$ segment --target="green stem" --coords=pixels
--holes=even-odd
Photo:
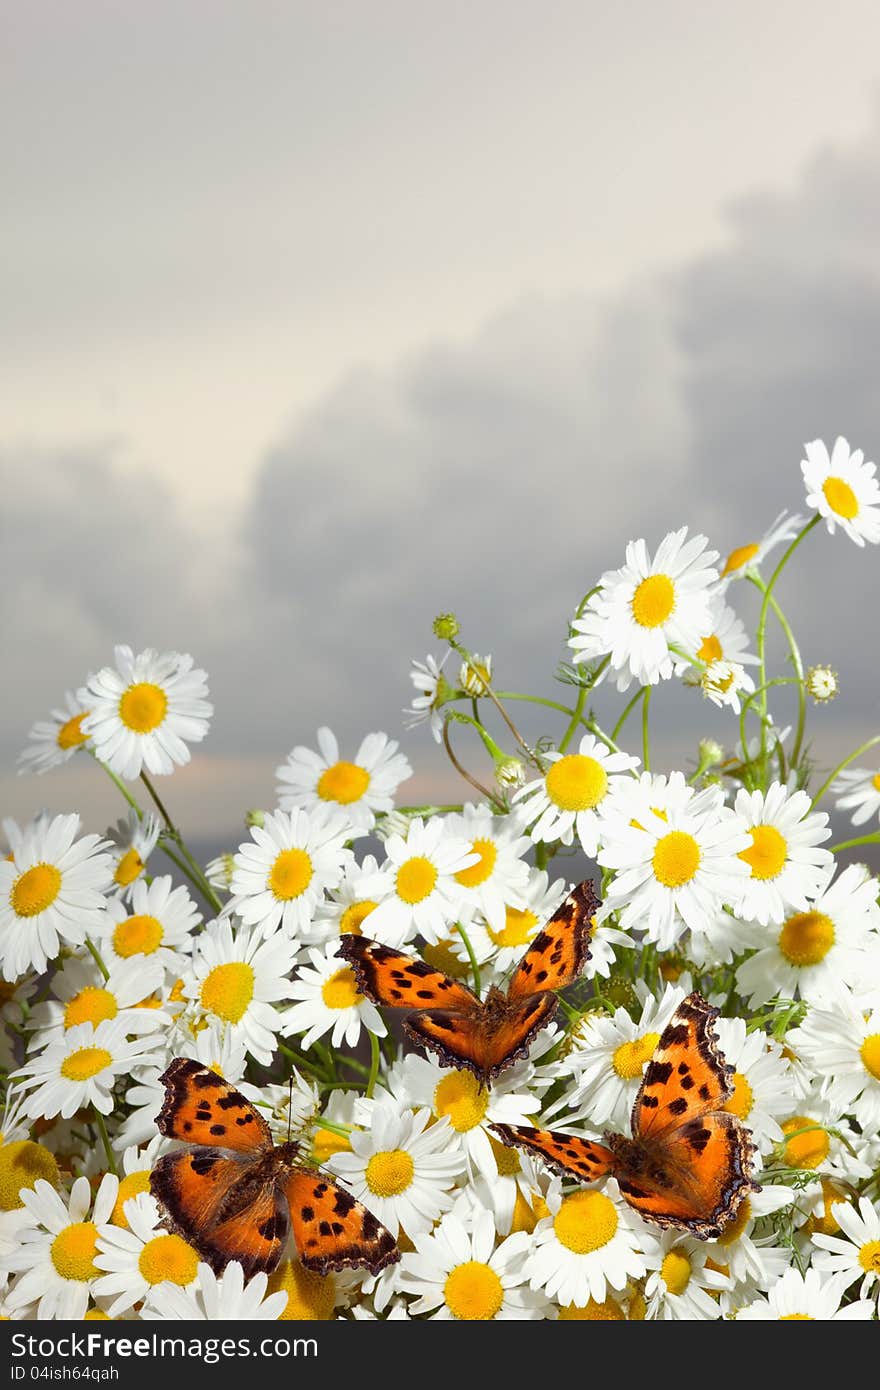
[[[645,687],[645,696],[642,708],[642,730],[643,764],[645,771],[650,771],[649,721],[649,712],[652,687]]]
[[[354,1127],[328,1120],[324,1115],[319,1115],[316,1119],[315,1123],[316,1127],[323,1129],[340,1137],[347,1139]]]
[[[880,742],[880,735],[873,737],[865,742],[834,768],[830,774],[822,784],[812,801],[812,808],[816,807],[839,773],[863,753]]]
[[[449,735],[450,722],[454,717],[458,722],[474,723],[470,718],[456,711],[449,711],[443,725],[442,736],[445,749],[450,760],[460,776],[479,792],[497,812],[503,812],[504,808],[496,799],[491,791],[469,773],[458,760],[452,748]]]
[[[783,570],[791,557],[809,532],[814,529],[821,519],[818,512],[804,527],[786,549],[772,574],[764,592],[757,630],[757,649],[760,665],[760,686],[766,685],[766,632],[767,618],[773,590]],[[766,727],[765,723],[767,710],[766,691],[764,693],[762,708],[760,758],[763,769],[766,757]]]
[[[611,736],[614,741],[617,741],[620,733],[630,714],[633,710],[638,702],[645,697],[648,687],[641,687],[636,692],[634,696],[629,700],[614,727]]]
[[[299,1070],[307,1073],[320,1080],[329,1080],[329,1073],[310,1059],[285,1044],[278,1041],[277,1045],[280,1052],[295,1064]]]
[[[872,844],[880,842],[880,832],[873,832],[873,833],[855,838],[835,844],[830,847],[830,852],[837,853],[853,848],[868,844]]]
[[[362,1063],[357,1058],[347,1056],[340,1056],[340,1064],[350,1067],[361,1075],[366,1078],[369,1076],[369,1068]]]
[[[588,687],[582,685],[579,689],[576,704],[569,724],[558,745],[559,752],[564,753],[570,742],[581,720],[588,691]]]
[[[109,1170],[115,1175],[117,1175],[117,1169],[116,1162],[109,1139],[103,1115],[93,1106],[93,1111],[107,1159]]]
[[[803,664],[799,647],[791,627],[781,607],[775,597],[770,595],[770,605],[787,640],[791,662],[796,674],[793,683],[798,683],[798,715],[795,738],[791,758],[791,766],[796,767],[800,758],[806,721],[806,688],[804,682]],[[749,581],[764,595],[767,591],[759,575],[753,573],[748,576]],[[771,682],[761,688],[767,689]]]
[[[408,815],[434,815],[450,813],[460,813],[464,807],[461,803],[443,805],[433,804],[399,806],[395,809],[401,814]],[[378,813],[377,819],[388,813]]]
[[[591,717],[584,721],[587,729],[606,745],[609,750],[613,752],[621,752],[619,747],[612,736],[607,735],[594,718]]]
[[[135,812],[141,822],[144,818],[145,813],[123,782],[112,770],[107,764],[100,760],[92,750],[88,749],[90,754],[118,789],[128,804]]]
[[[84,941],[88,949],[99,969],[105,981],[109,978],[109,971],[97,949],[87,935]]]
[[[211,907],[219,914],[223,909],[223,904],[206,878],[201,868],[190,853],[181,833],[174,823],[147,773],[142,770],[141,779],[153,800],[165,824],[168,834],[174,842],[177,848],[190,867],[190,871],[187,875]]]
[[[380,1061],[380,1048],[378,1036],[370,1032],[371,1061],[366,1090],[366,1094],[367,1098],[372,1098],[378,1076]]]
[[[473,976],[474,988],[474,993],[478,1000],[481,996],[481,977],[478,963],[469,936],[460,922],[455,926],[465,945],[470,962]]]

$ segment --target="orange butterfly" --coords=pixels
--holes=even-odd
[[[702,1239],[719,1236],[750,1190],[761,1190],[751,1177],[755,1150],[750,1132],[737,1117],[722,1108],[734,1092],[729,1079],[735,1070],[724,1061],[712,1025],[719,1012],[694,991],[682,1001],[662,1035],[644,1075],[632,1112],[632,1138],[605,1132],[603,1145],[571,1134],[495,1123],[493,1130],[505,1144],[538,1154],[553,1171],[582,1183],[613,1174],[626,1201],[647,1220],[664,1227],[679,1227]]]
[[[150,1191],[166,1212],[165,1225],[189,1242],[218,1275],[232,1259],[241,1262],[245,1277],[277,1267],[291,1229],[302,1265],[323,1274],[329,1270],[364,1266],[374,1274],[401,1257],[394,1239],[370,1211],[329,1178],[297,1161],[299,1146],[295,1141],[274,1145],[268,1125],[257,1109],[215,1072],[194,1060],[175,1058],[162,1076],[167,1092],[156,1124],[163,1135],[198,1147],[162,1155],[151,1173]]]
[[[359,990],[376,1004],[413,1010],[404,1021],[404,1029],[416,1041],[434,1051],[444,1065],[468,1069],[485,1085],[526,1053],[532,1040],[554,1015],[558,1003],[554,992],[576,981],[590,956],[591,919],[600,904],[589,881],[575,888],[529,946],[514,973],[505,992],[492,985],[482,1001],[468,987],[417,959],[361,936],[343,935],[337,954],[351,963]]]

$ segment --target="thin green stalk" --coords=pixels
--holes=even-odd
[[[317,1128],[325,1129],[329,1132],[335,1134],[339,1137],[347,1139],[354,1127],[342,1123],[328,1120],[324,1115],[319,1115],[315,1122]]]
[[[587,729],[606,745],[609,750],[613,752],[621,752],[620,748],[612,736],[607,735],[595,719],[591,717],[584,721]]]
[[[767,618],[773,590],[781,574],[792,555],[810,531],[814,529],[821,519],[818,512],[804,527],[786,549],[767,583],[764,593],[757,630],[757,648],[760,665],[760,685],[766,685],[766,632]],[[765,724],[767,709],[766,692],[764,694],[762,709],[760,759],[763,768],[766,755],[766,728]]]
[[[576,704],[570,722],[559,743],[558,748],[560,753],[564,753],[570,742],[581,720],[584,706],[588,691],[586,685],[579,688]]]
[[[98,758],[92,749],[87,749],[98,765],[113,782],[131,808],[134,810],[139,820],[143,821],[145,813],[123,782],[112,770],[109,766]]]
[[[612,731],[611,738],[616,742],[622,729],[628,718],[638,702],[645,697],[648,687],[640,687],[626,705]]]
[[[645,771],[650,771],[649,719],[649,712],[652,687],[645,687],[645,695],[642,707],[642,731],[643,765]]]
[[[295,1064],[299,1070],[310,1074],[317,1079],[324,1079],[329,1081],[329,1073],[313,1061],[307,1058],[287,1045],[278,1041],[277,1045],[280,1052]]]
[[[366,1094],[367,1098],[372,1098],[378,1076],[380,1061],[380,1048],[378,1036],[370,1032],[371,1061],[366,1090]]]
[[[97,949],[87,935],[84,940],[86,945],[105,981],[109,978],[109,971]]]
[[[369,1068],[357,1059],[348,1055],[340,1056],[340,1064],[347,1066],[354,1070],[366,1078],[369,1076]]]
[[[798,685],[798,714],[795,737],[791,758],[791,765],[796,768],[801,754],[806,718],[806,688],[804,682],[803,664],[799,647],[792,629],[775,596],[770,595],[770,605],[786,638],[791,662],[796,674],[794,680]],[[757,574],[750,574],[747,579],[763,594],[767,592],[763,582]]]
[[[199,890],[211,907],[218,913],[222,911],[223,904],[206,878],[201,868],[191,854],[180,831],[176,826],[147,773],[142,770],[141,779],[153,800],[165,824],[167,831],[180,853],[190,866],[191,873],[187,875],[191,880],[196,882]]]
[[[441,805],[435,804],[413,805],[404,805],[396,808],[398,813],[406,815],[417,815],[430,816],[448,813],[460,813],[463,807],[462,803]],[[387,813],[377,813],[381,816]]]
[[[833,770],[822,784],[812,801],[812,808],[816,807],[838,774],[863,753],[880,742],[880,734],[866,741],[833,769]]]
[[[489,789],[484,786],[481,782],[470,774],[458,760],[452,748],[449,735],[450,721],[454,718],[458,721],[474,725],[470,717],[455,711],[449,711],[443,724],[442,737],[444,746],[450,760],[463,779],[476,789],[499,813],[503,813],[504,808]]]
[[[880,832],[873,832],[873,833],[855,838],[835,844],[830,847],[830,852],[837,853],[853,848],[868,844],[880,843]]]
[[[473,987],[474,993],[478,999],[481,997],[481,977],[478,963],[469,936],[460,922],[456,924],[456,929],[459,933],[465,945],[470,961],[474,983]]]
[[[93,1106],[93,1110],[94,1116],[102,1141],[110,1172],[117,1176],[117,1169],[116,1162],[109,1139],[103,1115]]]

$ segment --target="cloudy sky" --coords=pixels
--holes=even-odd
[[[706,532],[722,552],[756,537],[783,507],[798,508],[803,442],[843,433],[875,459],[880,451],[880,12],[874,2],[703,5],[694,0],[552,3],[257,0],[6,2],[0,97],[4,177],[0,538],[5,717],[0,725],[0,796],[5,814],[78,806],[98,825],[115,806],[88,766],[41,780],[13,776],[29,724],[111,655],[114,641],[191,650],[209,671],[217,712],[211,737],[169,794],[185,823],[217,836],[236,827],[243,807],[270,801],[275,763],[327,721],[349,747],[373,727],[399,735],[418,772],[411,795],[452,795],[457,785],[423,731],[401,732],[409,659],[434,649],[432,615],[453,607],[473,648],[494,653],[502,686],[550,694],[569,612],[603,567],[619,563],[626,540],[686,524]],[[782,597],[803,637],[806,659],[837,663],[846,681],[841,699],[814,717],[814,757],[825,763],[877,728],[877,556],[818,533]],[[701,701],[667,693],[657,702],[658,746],[667,758],[688,756],[695,727],[714,727]],[[537,718],[528,733],[556,732]]]

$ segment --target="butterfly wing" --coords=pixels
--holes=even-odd
[[[365,1267],[374,1275],[400,1259],[400,1252],[392,1235],[368,1209],[343,1188],[320,1173],[304,1168],[295,1168],[285,1181],[285,1190],[295,1242],[302,1265],[321,1274],[350,1267]]]
[[[359,991],[376,1004],[398,1008],[421,1009],[432,1007],[448,1009],[471,1009],[478,1002],[470,989],[421,960],[361,936],[344,934],[336,954],[351,964]]]
[[[655,1139],[708,1112],[720,1110],[733,1093],[731,1078],[734,1069],[727,1064],[719,1048],[713,1025],[719,1012],[695,991],[682,1000],[661,1036],[653,1055],[647,1066],[633,1107],[631,1120],[634,1139]]]
[[[512,999],[564,988],[579,977],[590,957],[591,920],[600,905],[590,881],[584,881],[571,892],[531,943],[510,980],[507,996]]]
[[[490,1127],[502,1142],[509,1147],[520,1148],[541,1158],[546,1165],[563,1177],[582,1183],[598,1180],[612,1170],[613,1155],[609,1149],[596,1142],[562,1132],[545,1130],[529,1127],[493,1123]]]
[[[229,1150],[253,1156],[273,1146],[267,1122],[255,1107],[213,1070],[192,1059],[174,1058],[160,1079],[166,1087],[164,1102],[156,1121],[160,1133],[172,1139]]]

